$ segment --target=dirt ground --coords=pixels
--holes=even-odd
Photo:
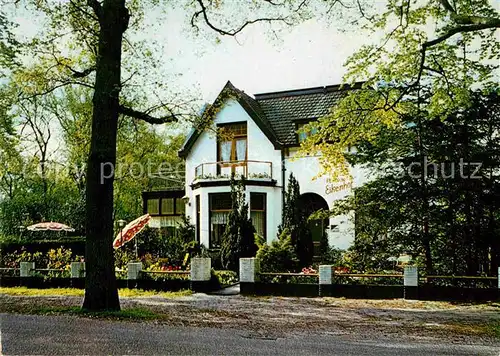
[[[183,297],[165,298],[156,296],[146,297],[121,298],[122,309],[131,308],[144,308],[163,315],[161,319],[147,322],[195,326],[207,326],[225,328],[235,327],[248,329],[257,337],[272,338],[298,331],[342,335],[346,337],[394,338],[417,339],[423,341],[437,340],[465,344],[492,344],[500,346],[500,303],[480,304],[454,304],[443,302],[429,302],[400,300],[360,300],[336,298],[295,298],[273,297],[214,296],[201,293]],[[26,307],[81,306],[82,297],[36,296],[32,297],[0,295],[0,312],[16,312]]]

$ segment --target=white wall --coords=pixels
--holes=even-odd
[[[289,156],[285,158],[286,168],[286,181],[292,171],[299,184],[301,189],[301,194],[308,193],[315,193],[323,197],[331,210],[336,201],[344,198],[353,193],[351,188],[335,182],[330,182],[327,176],[316,177],[320,172],[320,165],[318,156],[309,156],[298,158],[296,154],[298,149],[295,148],[290,150]],[[330,245],[343,249],[346,249],[353,244],[355,234],[354,229],[354,213],[347,215],[341,215],[330,218],[329,225],[327,231]],[[360,186],[366,182],[368,175],[368,171],[359,167],[354,167],[350,170],[353,177],[353,182],[352,187]],[[337,226],[333,229],[329,229],[333,225]],[[332,187],[339,187],[339,189],[332,189]]]
[[[267,194],[267,238],[268,242],[277,237],[277,226],[281,223],[282,197],[281,151],[275,149],[273,145],[243,108],[234,100],[230,100],[217,115],[214,121],[215,124],[238,122],[247,122],[248,161],[267,161],[272,163],[272,177],[277,182],[275,187],[247,186],[246,191],[248,200],[250,192],[262,192]],[[217,187],[205,187],[192,191],[190,186],[195,178],[195,167],[202,163],[217,162],[217,140],[214,132],[204,132],[199,137],[186,158],[186,192],[191,205],[187,207],[186,212],[194,224],[196,216],[195,195],[200,194],[201,200],[201,224],[200,228],[201,242],[207,246],[209,241],[209,229],[208,212],[209,206],[208,193],[227,192],[231,191],[229,186]],[[301,193],[315,193],[323,197],[327,203],[329,208],[333,207],[334,202],[345,197],[353,191],[349,187],[336,191],[332,191],[327,187],[332,186],[324,175],[315,179],[320,170],[318,157],[294,158],[298,149],[290,149],[290,155],[285,159],[286,171],[285,182],[287,182],[291,171],[297,179],[301,188]],[[336,225],[335,230],[327,229],[330,244],[339,248],[346,249],[351,245],[354,239],[354,216],[343,215],[331,218],[328,225]],[[352,170],[354,186],[359,186],[367,180],[367,171],[357,167]],[[259,173],[267,171],[264,164],[255,164],[249,163],[249,173]],[[205,169],[204,174],[210,173],[215,176],[215,165],[211,165],[213,172]]]
[[[254,173],[272,173],[272,178],[277,181],[276,187],[260,186],[247,186],[246,191],[248,201],[250,192],[261,192],[267,194],[267,227],[266,231],[268,242],[277,236],[277,227],[281,221],[282,200],[281,195],[281,150],[275,150],[273,145],[237,101],[229,100],[213,121],[215,125],[224,123],[239,122],[247,122],[248,160],[253,161],[271,162],[272,171],[269,172],[268,163],[249,163],[249,174]],[[230,192],[230,186],[214,187],[204,187],[192,190],[191,185],[195,177],[195,168],[202,163],[217,162],[217,140],[214,132],[203,132],[192,147],[186,158],[186,194],[189,198],[190,205],[186,210],[186,214],[191,217],[192,222],[196,222],[196,212],[195,195],[200,195],[201,218],[200,231],[201,241],[205,246],[209,246],[209,229],[208,212],[209,206],[208,193]],[[216,174],[215,165],[205,165],[204,173]]]
[[[270,242],[277,237],[277,228],[281,220],[281,189],[274,187],[247,186],[245,191],[247,203],[249,203],[251,192],[266,193],[267,203],[266,202],[267,216],[266,234],[267,242]],[[209,246],[209,236],[210,226],[208,210],[209,212],[209,194],[214,193],[220,193],[229,192],[230,188],[226,185],[221,187],[206,187],[197,189],[193,191],[193,197],[199,194],[200,196],[201,215],[200,234],[200,242],[207,247]]]

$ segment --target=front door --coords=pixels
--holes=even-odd
[[[312,220],[308,222],[309,228],[309,229],[311,233],[313,244],[313,248],[315,258],[316,257],[321,255],[321,241],[325,232],[324,228],[324,224],[323,220]]]
[[[300,202],[302,213],[308,218],[310,215],[319,210],[328,210],[328,205],[324,199],[320,195],[313,193],[305,193],[300,196]],[[314,257],[319,257],[321,254],[321,242],[326,232],[325,229],[328,223],[328,219],[320,219],[316,220],[311,220],[308,222],[308,226],[311,233],[313,245]]]

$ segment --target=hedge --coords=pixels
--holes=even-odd
[[[78,255],[85,255],[85,237],[65,237],[60,239],[42,240],[24,240],[24,241],[16,239],[4,239],[0,241],[0,249],[1,253],[12,253],[20,250],[23,248],[29,253],[40,252],[45,253],[52,249],[56,249],[62,246],[65,248],[72,250],[73,254]]]

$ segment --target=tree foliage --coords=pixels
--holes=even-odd
[[[299,268],[299,260],[297,256],[295,247],[292,243],[290,234],[288,229],[284,229],[278,239],[273,240],[270,244],[267,244],[263,241],[257,245],[259,248],[256,257],[260,263],[260,268],[262,272],[296,272]]]
[[[233,176],[231,180],[231,189],[232,209],[228,217],[228,222],[224,233],[222,237],[221,248],[221,258],[223,267],[230,270],[239,271],[239,259],[246,257],[254,257],[257,251],[257,247],[254,240],[255,229],[249,216],[249,208],[245,196],[245,185],[243,176],[237,183]]]
[[[300,199],[300,187],[298,182],[291,172],[288,182],[285,197],[285,204],[283,209],[282,222],[278,228],[278,236],[282,235],[284,231],[287,231],[290,236],[291,243],[298,258],[301,266],[308,266],[311,264],[314,252],[312,238],[307,222],[308,216],[305,216],[301,208]]]
[[[344,78],[345,83],[363,82],[363,89],[351,91],[326,116],[304,128],[307,132],[313,128],[318,132],[303,143],[303,154],[322,154],[321,160],[323,171],[338,180],[350,180],[351,176],[344,154],[347,149],[357,145],[360,141],[373,140],[385,128],[398,125],[403,115],[412,115],[415,111],[415,99],[422,90],[431,93],[426,104],[428,118],[444,118],[459,108],[471,105],[470,89],[474,87],[491,88],[498,80],[495,74],[500,58],[500,45],[497,32],[500,25],[499,13],[488,1],[480,0],[432,1],[386,1],[373,6],[357,0],[354,5],[360,12],[354,22],[356,31],[363,29],[379,38],[372,43],[365,45],[346,60],[347,73]]]
[[[461,275],[496,274],[500,259],[498,236],[500,212],[498,203],[500,195],[499,157],[500,145],[498,134],[500,127],[500,112],[498,91],[486,94],[478,92],[470,93],[473,103],[471,107],[455,111],[444,120],[425,118],[425,112],[418,116],[405,116],[397,127],[384,129],[372,142],[364,142],[359,145],[357,154],[350,157],[352,163],[369,164],[374,172],[378,172],[373,180],[355,190],[355,196],[337,204],[334,213],[356,210],[356,238],[352,250],[353,258],[359,270],[390,268],[389,258],[407,252],[430,273]]]

